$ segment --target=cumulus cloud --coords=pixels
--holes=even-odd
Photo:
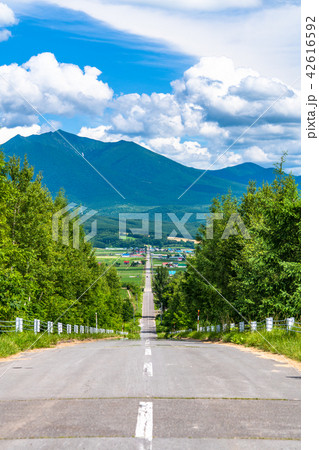
[[[4,27],[9,27],[14,25],[18,22],[12,9],[10,8],[5,4],[1,2],[0,3],[0,42],[2,42],[8,40],[11,36],[11,32]]]
[[[239,152],[230,151],[220,155],[217,162],[213,169],[219,168],[218,169],[231,166],[237,165],[246,162],[251,162],[263,165],[278,161],[277,160],[277,155],[271,155],[267,154],[264,150],[256,145],[245,149],[243,149]]]
[[[97,127],[91,127],[93,128],[82,126],[78,135],[78,136],[82,137],[86,137],[91,139],[98,140],[104,142],[117,142],[121,140],[134,141],[138,143],[140,138],[132,139],[129,136],[112,132],[112,126],[110,125],[107,126],[101,125]]]
[[[114,100],[111,106],[113,113],[111,121],[115,131],[130,134],[136,134],[148,136],[156,136],[181,135],[184,130],[181,114],[181,109],[180,105],[171,94],[154,93],[150,95],[129,94],[121,96]]]
[[[270,110],[263,116],[262,121],[273,121],[281,116],[282,120],[295,121],[300,117],[300,101],[299,92],[278,80],[261,77],[257,72],[247,68],[236,68],[232,60],[228,58],[206,58],[201,58],[200,62],[186,71],[182,79],[171,82],[175,95],[179,102],[189,102],[194,103],[203,109],[207,118],[211,121],[215,121],[226,126],[236,123],[250,125],[252,121],[262,114],[271,106]]]
[[[279,80],[262,77],[255,71],[249,68],[235,67],[234,62],[227,58],[205,58],[184,72],[183,78],[172,81],[172,94],[155,93],[151,95],[128,94],[115,98],[110,104],[110,111],[107,117],[107,129],[103,129],[103,140],[112,140],[112,136],[119,137],[141,143],[156,151],[186,164],[190,164],[193,157],[193,165],[204,167],[206,162],[213,160],[230,146],[231,148],[224,157],[219,159],[213,168],[219,168],[225,165],[237,164],[248,160],[269,165],[278,160],[282,151],[292,146],[299,140],[300,100],[299,92]],[[102,132],[101,126],[93,133]]]
[[[85,66],[84,71],[77,66],[72,64],[59,63],[52,53],[43,53],[32,57],[24,64],[20,66],[16,64],[0,66],[0,110],[3,114],[3,125],[29,125],[35,122],[36,110],[43,114],[56,114],[70,116],[78,114],[91,115],[102,115],[108,101],[112,98],[113,92],[109,85],[97,79],[101,73],[96,67]]]
[[[172,82],[172,93],[147,95],[131,94],[115,98],[110,105],[111,110],[106,118],[107,125],[89,129],[82,128],[79,134],[107,141],[112,141],[122,139],[131,140],[182,163],[206,169],[212,161],[214,169],[249,161],[270,166],[279,159],[283,151],[289,150],[288,162],[292,165],[297,161],[294,156],[300,152],[300,100],[298,91],[278,80],[261,77],[257,72],[247,68],[236,68],[232,61],[227,58],[202,58],[199,62],[185,72],[182,78]],[[264,116],[254,123],[265,112]]]
[[[12,35],[10,31],[6,29],[2,29],[1,31],[0,29],[0,42],[3,42],[8,40]]]
[[[199,168],[206,168],[211,156],[207,148],[201,146],[199,142],[189,140],[183,141],[179,138],[172,137],[164,138],[159,138],[149,139],[144,145],[154,151],[184,164]]]
[[[1,2],[0,3],[0,27],[12,26],[13,25],[17,23],[17,20],[14,13],[11,8],[10,8],[5,4]]]
[[[254,146],[249,148],[244,151],[244,159],[253,162],[257,163],[261,163],[270,162],[269,156],[259,147],[258,146]]]
[[[41,132],[41,128],[38,124],[34,124],[34,125],[28,127],[26,126],[19,126],[11,128],[7,128],[7,127],[0,128],[0,144],[2,144],[6,142],[17,135],[20,135],[25,137],[36,134],[40,134]]]
[[[238,67],[228,58],[204,58],[186,71],[181,78],[172,82],[171,93],[133,94],[113,96],[113,90],[99,79],[100,71],[93,67],[80,68],[75,65],[58,62],[52,53],[44,53],[33,57],[21,66],[14,64],[0,67],[0,75],[11,82],[12,89],[0,78],[0,109],[4,126],[12,128],[23,125],[29,127],[37,123],[37,114],[30,104],[43,114],[56,114],[60,116],[91,115],[97,126],[82,126],[79,135],[112,143],[121,139],[133,141],[184,164],[205,168],[221,154],[227,152],[214,164],[213,169],[250,160],[270,167],[277,160],[284,149],[295,156],[300,150],[299,140],[300,128],[300,99],[298,90],[277,79],[262,77],[255,71],[249,68]],[[289,163],[294,166],[292,158]]]
[[[206,147],[202,147],[197,141],[183,140],[179,137],[161,137],[145,139],[145,137],[139,136],[132,137],[124,134],[117,134],[112,131],[112,126],[99,126],[94,128],[82,127],[78,135],[82,137],[86,137],[106,142],[116,142],[120,140],[132,141],[150,150],[170,158],[178,162],[198,168],[206,168],[209,164],[211,155]]]

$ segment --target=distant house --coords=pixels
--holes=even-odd
[[[169,276],[172,276],[176,274],[176,271],[169,271]]]
[[[130,263],[130,262],[126,260],[127,261],[124,261],[125,266],[126,265]]]

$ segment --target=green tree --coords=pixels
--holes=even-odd
[[[61,237],[57,242],[52,239],[52,215],[68,204],[62,190],[54,201],[42,182],[41,174],[34,178],[33,168],[29,167],[26,158],[21,166],[19,158],[12,157],[6,162],[0,153],[0,320],[11,320],[18,316],[30,319],[34,317],[44,320],[57,320],[63,313],[62,320],[85,325],[95,324],[95,311],[98,311],[100,323],[110,328],[117,328],[122,324],[123,301],[120,295],[120,281],[115,268],[98,264],[91,244],[84,242],[84,231],[80,229],[80,244],[78,249],[62,244]],[[74,220],[69,223],[70,244],[73,238],[73,224]]]
[[[167,303],[164,296],[168,283],[169,279],[169,273],[167,268],[162,266],[156,268],[156,270],[153,279],[153,290],[155,293],[157,297],[157,302],[159,306],[163,305],[163,309],[167,308]]]

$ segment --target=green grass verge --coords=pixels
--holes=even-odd
[[[116,334],[106,334],[102,333],[92,334],[68,334],[64,333],[59,335],[55,334],[48,334],[46,333],[41,336],[40,332],[37,336],[32,332],[25,332],[19,333],[2,334],[0,337],[0,357],[6,357],[28,349],[41,348],[49,348],[61,342],[76,340],[99,339],[111,338],[115,339],[119,339],[124,337],[130,339],[140,339],[139,333],[129,333],[128,335],[124,336]]]
[[[164,333],[159,333],[157,337],[166,338],[179,339],[188,337],[189,338],[210,341],[217,341],[228,342],[236,344],[240,344],[249,347],[254,347],[259,349],[286,356],[297,361],[301,361],[301,334],[294,332],[288,332],[281,330],[274,330],[270,332],[262,331],[260,333],[254,332],[244,332],[240,333],[236,331],[223,333],[196,332],[198,331],[180,333],[172,336]]]

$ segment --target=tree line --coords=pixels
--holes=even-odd
[[[63,245],[60,238],[57,242],[52,239],[52,215],[68,204],[67,199],[62,191],[53,199],[50,193],[43,184],[41,175],[34,176],[34,171],[26,160],[21,164],[19,158],[13,157],[6,161],[4,155],[0,152],[0,320],[12,320],[17,316],[30,319],[35,318],[54,321],[64,314],[61,320],[86,325],[95,324],[95,312],[98,313],[99,322],[103,327],[116,328],[122,326],[122,320],[131,315],[130,306],[121,298],[120,291],[121,283],[115,268],[101,265],[97,262],[92,245],[83,241],[84,231],[80,229],[80,238],[79,249],[75,249],[70,245]],[[69,225],[69,236],[72,243],[72,220]]]
[[[301,206],[300,193],[293,176],[284,173],[283,168],[285,155],[275,167],[276,179],[270,184],[266,183],[258,189],[254,182],[250,182],[246,193],[239,199],[229,194],[213,199],[208,220],[205,226],[201,226],[197,238],[200,243],[196,246],[195,255],[188,259],[186,271],[169,279],[167,269],[161,268],[155,274],[154,284],[158,305],[162,303],[165,310],[164,325],[168,328],[184,329],[195,326],[198,309],[200,311],[201,324],[237,322],[244,317],[248,320],[263,320],[266,316],[282,319],[292,316],[300,318],[301,312],[301,249],[300,245],[301,227]],[[225,233],[234,214],[241,219]],[[243,223],[247,231],[241,232],[237,225]]]

